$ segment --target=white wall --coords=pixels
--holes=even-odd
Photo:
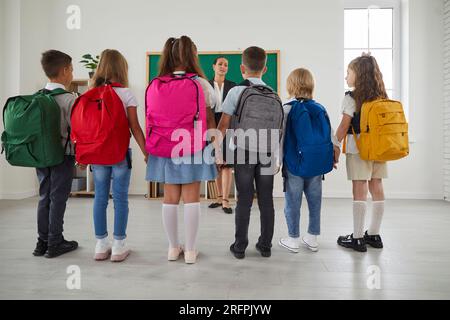
[[[443,32],[443,0],[428,1],[424,0],[410,0],[409,5],[409,48],[403,48],[409,52],[409,90],[408,94],[410,110],[410,130],[414,142],[411,146],[411,154],[408,158],[390,166],[390,173],[391,177],[386,184],[388,192],[395,192],[396,194],[414,197],[426,197],[443,199],[443,162],[442,158],[443,142],[442,134],[443,80],[443,56],[442,52]]]
[[[443,154],[444,158],[444,196],[448,202],[450,199],[450,0],[445,0],[444,5],[444,39],[443,43],[444,49],[444,68],[443,66],[444,74],[444,110],[443,114],[444,124],[444,150]]]
[[[241,50],[250,45],[258,45],[264,48],[281,50],[281,91],[285,93],[285,81],[290,71],[299,66],[310,68],[315,75],[317,84],[316,98],[327,107],[335,127],[340,119],[340,105],[343,95],[343,0],[300,0],[263,2],[254,0],[244,1],[230,0],[219,5],[207,0],[179,1],[154,1],[136,0],[129,2],[120,1],[56,0],[37,1],[22,0],[22,18],[21,63],[27,67],[26,78],[22,68],[20,89],[33,90],[39,88],[43,80],[38,61],[40,52],[45,46],[68,52],[77,62],[83,53],[99,53],[106,48],[119,49],[127,57],[130,67],[130,84],[142,107],[146,81],[145,51],[160,51],[166,39],[171,36],[189,35],[196,43],[200,51]],[[409,39],[410,53],[410,91],[411,125],[416,142],[411,146],[411,157],[390,166],[390,178],[386,184],[386,192],[389,197],[422,198],[443,198],[442,161],[442,98],[442,76],[442,54],[440,50],[431,50],[442,44],[442,0],[410,0],[409,13],[411,30]],[[351,196],[351,184],[346,181],[344,156],[337,173],[328,176],[324,186],[325,196]],[[146,192],[144,179],[145,167],[134,144],[135,161],[130,192],[141,194]],[[66,27],[66,7],[73,4],[80,5],[82,13],[81,30],[70,31]],[[39,15],[47,15],[39,6],[45,7],[48,12],[47,21],[51,21],[51,25],[40,25],[43,19],[32,18],[33,13],[40,10]],[[75,78],[87,78],[87,71],[79,64],[75,63]],[[14,171],[16,177],[27,177],[26,170],[19,169]],[[281,195],[281,178],[277,178],[275,194]],[[43,43],[37,34],[44,30],[47,34]],[[140,108],[140,121],[144,123],[143,108]],[[254,22],[248,22],[251,16],[258,17]],[[0,196],[4,184],[3,179],[0,183]],[[106,2],[111,9],[104,10]],[[8,175],[13,170],[8,167]]]
[[[1,99],[1,106],[3,106],[7,97],[19,94],[21,92],[28,92],[34,89],[28,85],[29,81],[39,81],[40,76],[36,72],[34,67],[30,68],[30,72],[26,72],[27,68],[31,66],[30,62],[35,54],[34,48],[38,46],[38,35],[33,32],[39,29],[39,25],[34,25],[37,21],[28,16],[28,21],[21,20],[25,17],[24,10],[29,10],[21,1],[13,0],[3,0],[3,18],[2,16],[4,47],[3,51],[4,62],[2,69],[1,76],[3,80],[3,87]],[[37,193],[36,177],[33,169],[16,168],[10,167],[6,162],[3,154],[0,158],[0,198],[17,199],[33,196]],[[34,10],[40,7],[36,5],[28,7]],[[24,44],[24,39],[30,40],[28,44]],[[39,36],[45,40],[45,34]],[[35,13],[40,14],[39,9]],[[29,0],[27,4],[33,3]],[[3,120],[2,122],[2,132],[3,130]]]
[[[6,6],[4,1],[0,1],[0,70],[4,71],[5,65],[4,60],[5,56],[4,52],[5,48],[5,37],[4,39],[6,26],[5,23],[5,8]],[[0,72],[0,106],[4,105],[3,104],[3,100],[4,94],[3,95],[4,87],[4,75],[1,74],[4,72]],[[0,112],[0,120],[3,120],[2,119],[2,112]],[[0,121],[0,124],[4,122]]]

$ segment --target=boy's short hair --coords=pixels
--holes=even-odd
[[[41,64],[43,69],[47,77],[51,79],[56,78],[59,74],[62,68],[69,66],[72,62],[72,58],[68,55],[60,51],[54,50],[49,50],[43,53],[42,52]]]
[[[288,77],[287,82],[287,89],[288,93],[291,98],[300,98],[313,99],[313,94],[315,85],[313,76],[311,72],[307,69],[299,68],[292,71]]]
[[[261,72],[263,71],[267,61],[267,55],[264,49],[254,46],[248,48],[243,52],[242,57],[242,64],[251,72]]]

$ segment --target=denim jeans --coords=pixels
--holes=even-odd
[[[102,239],[108,237],[107,224],[107,210],[112,178],[112,191],[114,206],[114,239],[118,240],[122,240],[126,238],[126,231],[129,211],[128,204],[128,192],[131,173],[126,157],[124,160],[114,165],[92,165],[95,188],[95,195],[93,212],[94,220],[95,234],[97,239]],[[131,161],[131,150],[129,150],[130,154]]]
[[[236,227],[234,249],[239,252],[244,252],[248,245],[248,232],[251,208],[253,203],[255,190],[254,183],[256,187],[257,198],[260,214],[260,226],[261,234],[257,243],[264,249],[270,249],[272,246],[272,240],[274,232],[274,208],[273,197],[274,175],[269,175],[264,173],[265,169],[270,168],[272,164],[262,164],[258,159],[256,164],[235,164],[235,179],[238,196],[235,218],[235,223]],[[246,163],[248,160],[248,155],[246,155]]]
[[[309,211],[309,224],[308,233],[312,235],[320,235],[320,220],[322,196],[322,176],[313,177],[313,178],[306,179],[293,175],[287,170],[286,180],[285,207],[285,216],[287,224],[289,236],[293,238],[298,238],[300,235],[299,228],[300,230],[300,215],[303,192],[304,192],[307,200]]]
[[[37,211],[38,229],[38,234],[40,239],[47,242],[49,246],[56,245],[63,241],[63,232],[64,216],[66,208],[66,204],[71,190],[73,175],[73,171],[75,161],[73,156],[65,155],[63,163],[52,167],[44,168],[37,168],[36,171],[39,182],[39,195],[40,197]]]

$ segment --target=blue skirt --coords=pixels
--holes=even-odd
[[[171,184],[187,184],[204,181],[210,181],[215,179],[217,175],[217,170],[214,159],[214,157],[210,154],[213,147],[210,143],[204,150],[199,152],[194,155],[190,155],[185,157],[172,159],[153,156],[149,155],[147,164],[146,175],[146,179],[147,181]]]

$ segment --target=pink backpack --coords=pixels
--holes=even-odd
[[[149,84],[146,91],[146,149],[148,153],[154,156],[168,158],[177,158],[193,154],[204,149],[206,142],[204,138],[207,130],[206,115],[206,104],[202,87],[199,82],[194,79],[198,76],[194,74],[186,74],[181,76],[169,75],[155,78]]]

